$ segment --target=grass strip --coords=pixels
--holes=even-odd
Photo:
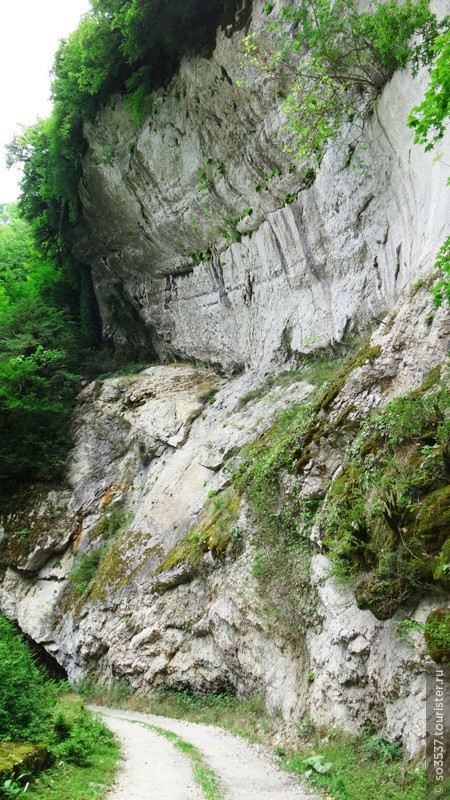
[[[202,790],[207,800],[225,800],[216,775],[205,762],[200,750],[171,731],[148,723],[138,722],[141,724],[172,742],[177,748],[188,756],[192,763],[195,780]]]

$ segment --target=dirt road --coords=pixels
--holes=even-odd
[[[105,722],[117,735],[122,742],[124,757],[124,765],[117,782],[108,795],[108,800],[204,800],[205,795],[195,782],[189,758],[164,737],[144,725],[152,725],[174,733],[197,748],[210,769],[214,772],[225,800],[314,800],[313,795],[305,790],[292,778],[277,768],[263,749],[216,727],[134,712],[95,707],[91,710],[101,713]]]

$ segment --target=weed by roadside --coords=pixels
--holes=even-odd
[[[308,786],[315,790],[319,789],[334,800],[373,800],[378,797],[388,800],[423,800],[425,789],[425,771],[404,763],[400,745],[395,742],[390,742],[379,736],[366,734],[355,736],[338,735],[328,732],[328,736],[323,737],[316,734],[308,745],[301,745],[296,752],[289,751],[280,754],[280,764],[284,769],[306,779]]]
[[[111,732],[85,709],[80,698],[72,694],[62,693],[54,705],[50,728],[45,742],[51,766],[43,771],[36,777],[29,773],[22,774],[16,778],[9,778],[0,785],[0,799],[5,800],[22,795],[26,792],[27,797],[48,800],[101,800],[114,779],[117,769],[119,754],[119,745]]]
[[[61,760],[57,762],[55,766],[41,774],[39,778],[29,785],[26,795],[27,798],[41,798],[41,800],[91,800],[101,800],[105,797],[107,790],[112,783],[116,774],[119,755],[119,748],[115,741],[104,741],[97,743],[95,751],[89,765],[84,767]]]
[[[206,724],[218,725],[236,734],[255,742],[269,740],[275,733],[277,721],[268,717],[263,697],[259,695],[246,698],[238,698],[234,693],[225,690],[217,693],[196,694],[186,687],[172,688],[161,687],[154,690],[152,694],[144,696],[134,694],[126,681],[122,680],[108,687],[85,682],[76,686],[83,699],[94,705],[101,705],[154,714]]]

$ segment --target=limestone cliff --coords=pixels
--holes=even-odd
[[[112,100],[86,132],[90,147],[83,165],[83,222],[77,237],[78,255],[92,267],[106,335],[120,342],[144,342],[150,338],[160,357],[208,358],[227,368],[284,362],[288,353],[299,353],[340,340],[349,329],[370,325],[382,309],[389,309],[415,272],[430,267],[444,236],[450,208],[450,194],[444,190],[447,168],[443,163],[433,165],[433,155],[414,145],[405,119],[423,94],[428,75],[413,79],[407,71],[394,75],[355,145],[356,131],[347,130],[338,146],[329,151],[315,180],[313,172],[282,149],[286,139],[280,99],[272,81],[242,87],[235,84],[249,75],[239,67],[243,56],[243,31],[219,30],[213,57],[185,60],[171,84],[153,95],[153,112],[142,127],[130,120],[119,97]],[[262,37],[266,22],[262,2],[255,2],[249,30]],[[448,137],[440,150],[448,152]]]
[[[423,92],[425,77],[396,74],[384,92],[355,149],[342,142],[329,150],[316,176],[283,151],[283,118],[272,85],[239,88],[242,30],[219,30],[213,57],[185,60],[169,87],[154,94],[152,114],[141,127],[129,118],[119,97],[113,99],[87,131],[89,143],[81,192],[85,212],[77,234],[78,255],[92,267],[106,337],[138,346],[150,343],[163,362],[141,373],[94,382],[82,391],[75,420],[76,438],[66,487],[36,488],[2,514],[0,607],[64,666],[71,679],[125,680],[142,693],[159,684],[264,693],[271,711],[354,729],[370,721],[391,738],[400,737],[411,755],[422,748],[425,675],[429,661],[419,632],[414,647],[398,640],[398,622],[407,617],[421,620],[444,599],[445,581],[416,598],[408,594],[386,613],[354,582],[339,583],[332,569],[333,548],[327,540],[327,512],[366,419],[383,411],[394,397],[412,391],[437,408],[437,390],[427,383],[441,364],[439,392],[448,388],[447,355],[450,325],[446,308],[435,310],[428,290],[435,254],[447,232],[450,192],[445,189],[446,167],[413,145],[404,120]],[[308,556],[292,551],[286,574],[279,562],[271,584],[258,579],[258,559],[271,548],[258,540],[258,518],[237,478],[248,442],[263,452],[279,422],[307,404],[310,427],[299,430],[298,446],[280,479],[280,497],[316,510],[300,527]],[[319,358],[337,359],[355,332],[375,329],[369,342],[320,390]],[[436,547],[426,564],[441,564],[447,519],[435,524]],[[262,3],[253,3],[252,29],[260,32]],[[441,477],[422,494],[425,499],[442,488]],[[370,563],[361,575],[370,589],[374,566]],[[422,525],[419,499],[412,511]],[[287,603],[289,621],[278,611]],[[279,501],[280,537],[283,500]]]

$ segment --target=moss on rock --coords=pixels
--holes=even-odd
[[[434,560],[433,567],[433,577],[435,581],[443,583],[450,591],[450,535],[444,543],[441,549],[439,556]]]
[[[9,778],[16,778],[24,773],[35,775],[50,763],[50,755],[46,747],[42,744],[17,742],[7,742],[5,743],[0,743],[0,785]]]
[[[362,423],[348,453],[341,474],[331,485],[321,519],[324,549],[334,561],[340,574],[358,576],[356,595],[361,608],[369,609],[382,620],[392,616],[404,601],[432,588],[450,589],[450,545],[446,544],[450,531],[450,497],[448,452],[450,444],[450,427],[448,423],[449,393],[441,378],[440,366],[430,372],[421,386],[406,395],[395,398],[381,413],[376,413]]]
[[[427,542],[428,548],[431,552],[434,548],[439,549],[439,545],[446,541],[450,533],[450,484],[439,488],[427,495],[422,499],[417,529],[417,533]]]
[[[198,521],[191,528],[188,534],[168,553],[156,572],[160,573],[174,567],[183,562],[188,562],[195,565],[200,565],[205,554],[209,552],[214,559],[224,559],[231,542],[238,539],[236,524],[239,516],[240,504],[240,496],[233,487],[224,490],[212,498],[207,504]]]
[[[424,635],[428,653],[433,660],[438,663],[446,664],[450,663],[450,607],[446,605],[434,610],[428,615],[425,625]]]
[[[383,578],[378,575],[363,576],[355,589],[355,594],[358,606],[362,609],[371,611],[379,620],[387,620],[397,611],[402,602],[406,600],[408,593],[406,588],[399,577],[387,578]]]
[[[18,495],[14,495],[3,501],[0,511],[0,524],[4,527],[5,534],[0,540],[0,564],[6,566],[21,567],[27,560],[31,553],[42,544],[48,547],[48,541],[52,539],[58,540],[58,534],[65,532],[66,527],[72,525],[61,509],[56,506],[52,494],[55,489],[55,498],[61,490],[60,486],[53,487],[39,484],[26,488]],[[55,552],[60,549],[60,545],[55,544]]]
[[[152,543],[152,535],[146,532],[126,530],[117,537],[113,539],[107,548],[89,589],[88,600],[105,600],[108,595],[118,592],[130,584],[134,575],[146,567],[151,572],[153,559],[155,563],[160,553],[160,548]]]

